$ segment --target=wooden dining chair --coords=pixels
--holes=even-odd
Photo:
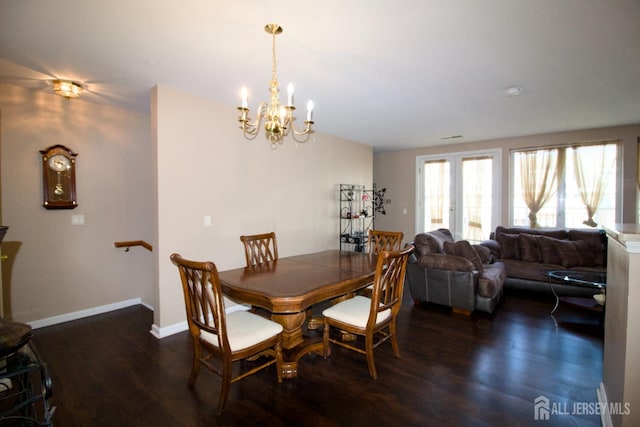
[[[368,250],[370,254],[377,254],[383,251],[396,251],[400,250],[404,233],[402,232],[374,230],[370,229],[368,232]]]
[[[402,232],[375,230],[370,229],[368,232],[368,250],[369,254],[376,255],[383,251],[396,251],[400,250],[404,233]],[[362,295],[370,297],[373,286],[373,283],[360,292]]]
[[[237,311],[225,313],[222,291],[216,266],[213,262],[202,262],[187,260],[175,253],[170,256],[171,261],[178,267],[182,284],[188,325],[194,347],[192,368],[188,383],[189,387],[194,385],[202,365],[222,377],[222,382],[217,413],[221,413],[228,399],[231,384],[257,372],[275,363],[278,383],[282,383],[282,325],[247,311]],[[246,359],[255,360],[257,365],[249,369],[242,369],[234,378],[232,370],[233,362]],[[268,359],[258,361],[263,356]]]
[[[330,342],[365,355],[366,355],[369,372],[372,379],[377,379],[377,372],[374,359],[374,349],[390,339],[394,355],[400,357],[396,334],[396,319],[401,306],[407,261],[410,254],[414,251],[414,247],[410,245],[399,251],[382,251],[378,255],[371,298],[361,295],[342,301],[323,311],[324,320],[323,343],[323,355],[325,359],[330,355]],[[340,339],[333,338],[330,330],[332,326],[348,333],[364,337],[364,345],[358,340],[346,342]]]
[[[278,259],[278,253],[277,242],[275,232],[268,233],[251,235],[244,235],[240,236],[240,239],[244,245],[246,262],[247,267],[254,265],[276,260]]]

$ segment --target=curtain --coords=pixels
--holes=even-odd
[[[548,149],[546,150],[537,150],[533,151],[519,152],[521,179],[523,191],[523,197],[529,210],[529,220],[531,228],[539,227],[537,215],[540,210],[544,205],[554,194],[557,188],[557,184],[562,176],[564,162],[558,162],[558,149]]]
[[[588,217],[583,224],[593,227],[598,226],[593,218],[601,201],[608,183],[615,168],[615,151],[611,150],[611,145],[596,145],[579,147],[574,149],[574,168],[580,196],[586,208]]]

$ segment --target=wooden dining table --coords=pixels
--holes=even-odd
[[[222,289],[227,296],[235,300],[263,308],[271,313],[271,319],[283,325],[283,377],[292,378],[297,376],[298,362],[302,356],[313,352],[322,353],[322,341],[303,335],[303,327],[307,320],[307,311],[314,304],[352,294],[370,284],[374,278],[377,256],[365,253],[327,250],[321,252],[292,256],[253,266],[219,272]]]

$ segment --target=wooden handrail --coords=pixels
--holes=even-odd
[[[152,251],[153,250],[152,245],[145,241],[141,240],[137,240],[135,241],[128,241],[114,242],[114,246],[118,248],[123,247],[125,248],[125,251],[128,251],[130,247],[135,246],[141,246],[145,248],[150,251]]]

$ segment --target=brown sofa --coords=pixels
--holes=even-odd
[[[602,230],[592,229],[533,229],[525,227],[512,227],[498,226],[491,236],[491,239],[480,244],[489,249],[495,258],[504,264],[507,276],[505,286],[512,288],[550,292],[552,285],[558,295],[573,296],[590,296],[601,291],[593,288],[577,286],[558,281],[550,281],[544,273],[555,270],[567,270],[590,271],[606,273],[607,249],[606,233]]]
[[[412,297],[416,303],[424,301],[452,307],[454,311],[469,314],[475,310],[492,313],[500,300],[506,276],[505,266],[500,262],[494,262],[489,249],[478,245],[472,245],[467,241],[456,242],[448,229],[441,229],[416,235],[412,243],[415,247],[415,251],[410,258],[407,267],[406,280]]]

